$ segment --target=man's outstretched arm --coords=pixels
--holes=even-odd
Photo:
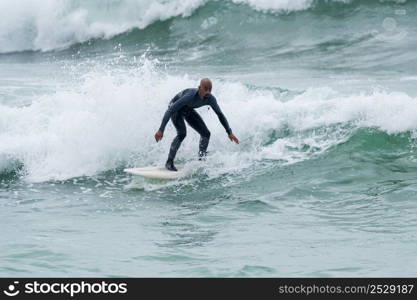
[[[228,122],[226,118],[222,112],[219,106],[218,106],[216,98],[213,95],[212,101],[210,105],[216,114],[218,116],[219,120],[225,129],[228,135],[229,139],[237,144],[239,144],[239,141],[237,137],[233,134]]]

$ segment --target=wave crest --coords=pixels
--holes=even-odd
[[[164,21],[178,17],[189,17],[198,9],[210,4],[203,16],[210,16],[215,20],[215,16],[220,11],[230,9],[231,13],[230,17],[239,20],[248,16],[238,14],[243,12],[236,7],[243,5],[258,12],[286,13],[314,9],[324,13],[328,10],[333,11],[342,11],[346,7],[364,4],[356,0],[229,0],[225,1],[207,0],[173,0],[169,1],[159,0],[152,1],[142,0],[127,0],[123,1],[111,0],[96,0],[86,1],[64,0],[2,0],[0,4],[0,53],[7,53],[23,51],[46,51],[65,48],[78,43],[82,43],[94,39],[108,39],[116,35],[128,32],[134,29],[143,29],[158,21]],[[380,2],[376,0],[369,0],[378,4],[397,2],[403,4],[406,0],[396,0]]]
[[[31,105],[22,107],[9,107],[0,105],[0,141],[0,173],[21,164],[28,180],[35,181],[58,180],[86,175],[90,175],[128,165],[151,165],[164,161],[171,141],[175,133],[171,124],[167,126],[164,142],[156,144],[152,136],[159,125],[170,98],[183,88],[197,86],[198,80],[183,76],[171,76],[161,72],[154,62],[142,57],[139,67],[128,71],[112,69],[112,74],[99,69],[85,75],[80,84],[36,99]],[[210,144],[217,161],[225,165],[225,169],[232,169],[259,160],[268,159],[284,161],[290,163],[306,160],[348,139],[359,128],[373,128],[391,135],[405,132],[414,134],[417,130],[417,99],[401,92],[376,91],[368,94],[355,94],[347,96],[329,88],[313,88],[286,98],[287,93],[247,86],[239,82],[222,81],[214,78],[214,92],[235,133],[242,140],[242,147],[237,147],[229,141],[215,114],[206,108],[198,110],[212,133]],[[199,137],[191,130],[181,149],[177,159],[188,160],[195,156]],[[236,157],[236,161],[230,161],[230,157]]]
[[[87,2],[83,1],[61,0],[22,0],[18,1],[6,0],[0,2],[0,53],[4,53],[31,50],[37,50],[46,51],[59,48],[64,48],[76,43],[84,42],[93,38],[108,38],[135,28],[143,29],[157,20],[165,20],[178,16],[189,16],[197,8],[204,4],[206,0],[176,0],[167,2],[162,0],[150,1],[145,0],[107,1],[96,0]]]

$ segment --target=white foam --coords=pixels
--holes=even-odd
[[[235,3],[240,4],[246,4],[257,10],[261,11],[284,12],[299,11],[308,9],[314,4],[314,0],[231,0]],[[331,0],[328,2],[337,2],[348,3],[352,0]]]
[[[158,20],[165,20],[177,16],[188,16],[197,8],[203,4],[206,0],[174,0],[170,1],[158,0],[151,1],[143,0],[127,0],[121,1],[99,0],[83,1],[61,0],[1,0],[0,5],[0,53],[27,50],[48,50],[65,47],[79,42],[83,42],[93,38],[108,38],[134,28],[143,28]]]
[[[85,175],[92,175],[122,166],[144,166],[164,162],[175,131],[170,122],[167,127],[164,138],[160,143],[155,143],[153,135],[158,128],[169,101],[180,89],[198,86],[198,79],[185,76],[171,76],[158,72],[150,61],[144,60],[140,68],[132,70],[107,74],[101,71],[93,71],[86,76],[80,85],[74,84],[71,88],[38,98],[28,107],[12,107],[0,106],[0,161],[0,168],[10,167],[10,161],[20,161],[24,166],[29,181],[40,181],[70,178]],[[252,90],[241,83],[214,79],[213,91],[235,134],[241,141],[240,146],[231,143],[213,111],[203,107],[198,110],[212,133],[209,149],[212,153],[209,163],[216,167],[207,173],[212,177],[250,167],[256,160],[271,159],[291,163],[309,158],[348,138],[353,128],[343,129],[346,124],[358,128],[376,128],[392,134],[417,130],[417,100],[402,92],[376,91],[372,93],[344,96],[329,88],[313,88],[289,100],[281,101],[280,97],[270,91]],[[197,155],[199,136],[188,126],[188,134],[178,154],[178,160],[189,160]],[[284,135],[267,143],[273,130],[280,132],[284,127],[292,133],[288,136]]]
[[[145,0],[126,0],[122,1],[104,0],[75,1],[71,0],[1,0],[0,5],[0,53],[30,50],[38,50],[45,51],[67,47],[74,44],[87,41],[96,38],[109,38],[136,28],[142,29],[159,20],[163,21],[178,16],[185,17],[189,16],[198,8],[210,0],[155,0],[151,1]],[[262,11],[285,12],[304,10],[313,6],[314,0],[227,0],[237,4],[246,4],[256,10]],[[218,19],[211,17],[201,25],[204,30],[216,24]],[[337,2],[349,2],[352,0],[330,0]]]
[[[250,5],[252,7],[258,10],[282,11],[293,11],[304,10],[310,7],[314,0],[277,0],[279,1],[273,0],[232,0],[234,3],[241,4],[241,3]]]

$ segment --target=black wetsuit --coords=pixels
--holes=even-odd
[[[232,133],[226,118],[218,105],[215,97],[211,94],[206,98],[201,99],[196,88],[189,88],[191,89],[186,89],[176,95],[170,102],[168,109],[165,113],[159,130],[163,133],[168,120],[171,119],[177,131],[177,135],[174,139],[171,145],[168,157],[168,161],[173,161],[180,146],[186,135],[186,128],[184,118],[190,126],[197,131],[200,135],[199,152],[201,156],[205,154],[209,143],[210,133],[206,125],[201,117],[194,109],[205,105],[210,105],[217,115],[221,123],[228,134]]]

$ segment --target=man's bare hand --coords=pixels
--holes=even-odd
[[[235,144],[239,144],[239,141],[237,137],[233,134],[229,134],[228,136],[231,141],[237,143]]]
[[[163,132],[159,130],[155,133],[155,138],[156,142],[159,142],[163,137]]]

